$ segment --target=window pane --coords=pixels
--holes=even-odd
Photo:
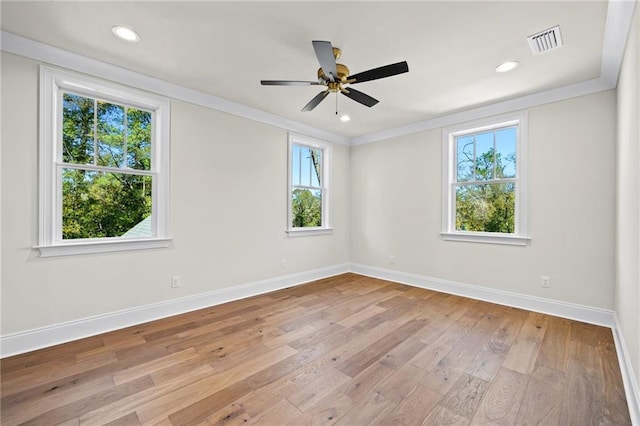
[[[310,149],[306,147],[300,147],[299,159],[300,163],[300,186],[311,186],[311,174],[312,170],[311,163],[311,158]]]
[[[292,192],[292,227],[317,227],[322,226],[322,190],[314,190],[295,188]]]
[[[127,167],[142,170],[151,170],[151,128],[152,114],[146,111],[142,111],[134,108],[127,108]]]
[[[516,128],[512,127],[496,131],[496,178],[516,178]]]
[[[84,164],[93,164],[94,158],[94,99],[82,97],[81,96],[68,93],[63,93],[63,145],[62,160],[67,163]]]
[[[457,181],[466,181],[473,180],[474,176],[473,170],[474,158],[474,140],[473,136],[456,137],[456,151],[457,173]]]
[[[484,232],[514,233],[515,217],[515,183],[495,183],[493,184],[458,185],[456,189],[456,231]]]
[[[292,145],[292,184],[295,186],[321,187],[322,175],[322,150],[313,149],[306,146]]]
[[[476,149],[476,180],[486,180],[493,179],[494,175],[493,171],[494,167],[494,132],[488,132],[486,133],[480,133],[475,135]]]
[[[97,146],[98,152],[97,165],[101,166],[116,167],[121,167],[123,163],[124,149],[124,106],[98,101],[97,126]]]
[[[322,150],[310,149],[310,157],[312,170],[311,177],[311,186],[317,187],[321,187],[322,165]]]
[[[291,163],[292,185],[299,186],[300,184],[300,147],[296,145],[292,145],[291,156],[291,160],[290,158]]]
[[[62,232],[64,240],[83,238],[126,237],[153,236],[151,224],[152,190],[152,177],[117,173],[107,173],[65,168],[62,172],[63,199],[62,224]]]

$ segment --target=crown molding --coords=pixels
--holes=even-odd
[[[448,126],[454,124],[520,110],[612,89],[616,87],[637,0],[609,0],[603,42],[600,78],[593,79],[475,108],[444,115],[405,126],[364,134],[358,137],[350,138],[293,121],[277,115],[142,74],[3,31],[1,33],[1,50],[53,65],[130,85],[145,90],[284,129],[339,144],[356,146]]]
[[[609,0],[608,5],[604,36],[600,78],[603,79],[605,84],[612,88],[616,87],[624,55],[626,45],[633,19],[635,7],[637,2],[633,0]]]
[[[541,105],[607,90],[611,88],[606,86],[600,78],[598,78],[541,92],[487,105],[480,107],[441,116],[435,118],[401,127],[388,129],[364,135],[351,139],[351,145],[355,146],[426,131],[445,127],[455,124],[484,118],[496,115],[514,112]]]
[[[195,104],[287,130],[304,134],[330,142],[346,145],[350,142],[349,138],[289,120],[277,115],[208,94],[123,68],[69,51],[19,36],[2,30],[0,34],[1,42],[1,50],[29,58],[41,62],[112,81],[127,85],[171,98]]]
[[[616,87],[626,44],[631,27],[633,15],[636,4],[636,0],[609,0],[607,7],[607,15],[604,35],[600,78],[589,80],[512,99],[437,117],[405,126],[365,134],[351,139],[352,146],[370,143],[411,134],[464,122],[528,108],[612,89]]]

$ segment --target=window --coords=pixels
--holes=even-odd
[[[288,228],[289,235],[305,235],[330,232],[329,219],[329,193],[328,188],[329,177],[328,173],[330,161],[330,150],[329,145],[298,136],[289,134],[289,143]]]
[[[165,99],[115,84],[47,67],[41,67],[40,208],[39,248],[42,256],[52,256],[161,247],[168,247],[169,179],[169,104]]]
[[[460,127],[445,129],[443,135],[444,169],[443,190],[443,239],[522,245],[527,244],[526,225],[526,115],[503,117],[489,121],[481,121]]]

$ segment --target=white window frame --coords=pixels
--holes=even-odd
[[[442,240],[515,245],[525,246],[530,239],[527,233],[527,163],[526,158],[527,148],[527,115],[525,111],[521,113],[504,115],[461,124],[443,129],[442,226]],[[459,136],[493,130],[511,126],[516,126],[516,160],[514,233],[459,231],[455,229],[456,207],[455,187],[456,179],[456,154],[455,139]]]
[[[288,148],[287,159],[288,163],[287,208],[287,219],[286,232],[291,237],[328,234],[333,232],[330,219],[330,205],[331,195],[330,190],[331,148],[331,144],[301,135],[290,133],[288,135]],[[293,189],[292,163],[293,145],[303,146],[318,150],[322,150],[322,180],[321,184],[322,194],[322,226],[318,227],[292,227],[293,216],[292,211],[292,201],[291,196]]]
[[[168,99],[119,84],[43,65],[40,69],[40,78],[39,205],[39,238],[37,247],[41,257],[59,256],[168,247],[171,241],[170,234],[170,208],[169,199],[170,179],[169,175],[170,163],[169,141],[170,137],[170,104]],[[57,171],[62,165],[62,95],[64,91],[151,111],[153,112],[151,149],[152,155],[150,173],[153,177],[152,198],[152,236],[140,238],[124,238],[120,237],[70,240],[62,240],[62,187],[61,174]]]

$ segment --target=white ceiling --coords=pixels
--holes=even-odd
[[[607,1],[398,2],[163,2],[1,2],[2,30],[267,112],[300,123],[350,138],[424,121],[446,114],[598,78],[600,74],[607,17]],[[311,40],[328,40],[344,51],[339,62],[348,66],[353,73],[404,60],[409,64],[409,73],[357,85],[357,89],[379,99],[380,103],[369,109],[341,95],[338,100],[338,110],[353,117],[350,123],[341,123],[335,115],[335,96],[329,97],[312,112],[300,112],[301,108],[322,89],[315,87],[269,87],[260,85],[260,79],[314,80],[318,66]],[[560,24],[564,47],[540,55],[533,55],[528,48],[526,36]],[[111,34],[112,25],[127,25],[138,31],[142,39],[137,43],[125,43]],[[518,60],[521,66],[510,73],[495,73],[495,66],[506,60]]]

